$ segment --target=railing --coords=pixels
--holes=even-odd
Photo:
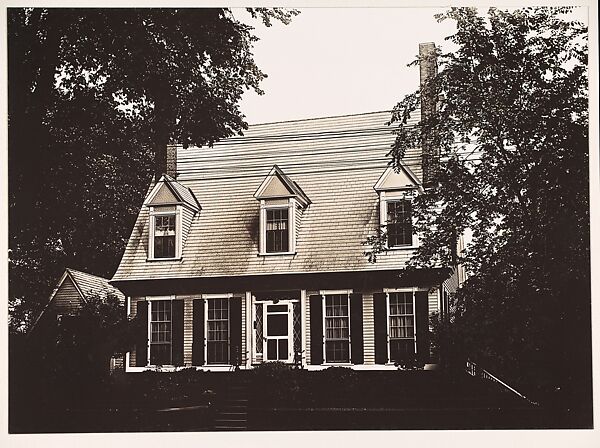
[[[477,377],[494,382],[533,405],[538,406],[539,404],[531,400],[495,376],[488,371],[482,368],[475,363],[467,359],[466,364],[466,372],[473,377]]]

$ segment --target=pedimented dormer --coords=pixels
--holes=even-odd
[[[182,251],[193,219],[200,211],[201,207],[192,191],[167,175],[163,175],[149,194],[144,204],[149,210],[148,260],[176,260],[181,258]]]
[[[296,248],[296,241],[299,230],[301,217],[304,210],[310,205],[311,201],[302,190],[297,183],[291,179],[275,164],[254,194],[255,198],[260,201],[260,224],[259,255],[295,254]]]
[[[418,245],[418,239],[413,230],[412,201],[417,193],[422,187],[413,172],[402,163],[396,172],[391,166],[385,170],[373,188],[377,191],[379,198],[380,225],[386,228],[387,249],[402,248],[411,248]]]

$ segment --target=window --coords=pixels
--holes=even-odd
[[[170,214],[168,215],[158,215],[154,216],[154,258],[176,258],[176,214]]]
[[[402,199],[398,200],[387,200],[387,214],[386,218],[387,234],[388,247],[394,247],[412,245],[413,239],[411,201],[407,199]]]
[[[325,362],[331,363],[350,362],[349,337],[349,298],[348,294],[333,294],[331,295],[325,295],[325,311],[324,315],[325,325]]]
[[[406,359],[412,357],[415,353],[415,326],[413,292],[394,292],[388,294],[389,302],[389,340],[390,360],[393,362]]]
[[[266,209],[266,253],[288,252],[289,248],[289,225],[288,218],[289,214],[287,208]]]
[[[216,298],[214,299],[208,299],[207,314],[207,362],[210,364],[227,364],[229,361],[229,300],[226,298]]]
[[[150,311],[150,365],[168,365],[172,364],[172,309],[170,300],[149,301]]]

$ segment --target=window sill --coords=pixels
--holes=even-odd
[[[262,253],[258,253],[257,256],[275,256],[288,255],[292,255],[292,256],[297,254],[297,252],[293,251],[295,252],[280,252]]]
[[[182,257],[176,257],[174,258],[147,258],[146,261],[148,262],[152,262],[171,261],[181,261],[182,259]]]
[[[404,246],[400,246],[388,247],[384,250],[389,251],[405,250],[412,249],[416,249],[420,246],[414,245],[408,245]]]

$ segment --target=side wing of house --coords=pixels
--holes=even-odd
[[[33,325],[30,331],[31,334],[41,335],[56,328],[57,322],[64,316],[71,316],[76,314],[81,305],[83,300],[83,296],[80,290],[72,278],[68,271],[65,271],[52,294],[45,308]]]

